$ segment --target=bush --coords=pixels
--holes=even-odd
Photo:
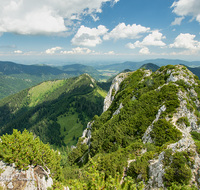
[[[180,124],[185,123],[185,124],[187,127],[191,125],[190,124],[189,121],[187,117],[182,117],[178,119],[177,122],[178,123]]]
[[[132,162],[131,163],[129,169],[128,167],[127,175],[132,177],[133,178],[138,180],[139,181],[143,180],[146,181],[148,180],[148,167],[149,165],[148,160],[152,159],[153,157],[153,152],[146,152],[146,153],[141,156],[142,157],[137,157],[136,161]],[[138,175],[141,175],[141,178],[139,179],[137,179]]]
[[[166,167],[164,177],[164,179],[166,186],[172,186],[173,183],[177,185],[188,185],[190,180],[191,180],[192,174],[190,167],[189,168],[191,160],[187,152],[183,151],[182,152],[178,152],[174,153],[175,154],[170,157],[167,158],[171,161],[165,162],[170,165],[168,166],[170,167]]]
[[[169,122],[165,119],[159,119],[158,121],[154,123],[153,129],[150,134],[152,138],[155,143],[156,146],[161,146],[166,143],[170,141],[174,141],[176,142],[182,138],[182,133],[177,129]]]
[[[22,133],[16,129],[14,129],[12,135],[8,135],[8,134],[1,136],[0,146],[0,150],[4,150],[0,152],[0,159],[3,159],[4,162],[9,163],[15,163],[16,167],[23,170],[27,170],[29,165],[35,165],[33,166],[40,165],[44,167],[45,169],[46,165],[50,170],[52,175],[55,179],[62,180],[62,171],[60,165],[61,156],[59,155],[58,151],[56,151],[52,150],[48,144],[44,144],[40,141],[38,137],[34,138],[33,134],[29,132],[25,129]]]

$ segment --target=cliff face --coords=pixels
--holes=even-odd
[[[127,175],[131,176],[137,182],[142,180],[145,184],[145,189],[155,189],[162,188],[166,189],[174,184],[200,187],[200,137],[200,112],[200,82],[196,76],[185,67],[180,65],[174,66],[161,67],[161,68],[153,73],[148,70],[140,70],[133,72],[118,75],[113,81],[104,103],[103,113],[98,119],[97,116],[84,133],[85,140],[82,141],[90,146],[88,152],[93,158],[97,153],[103,159],[106,153],[110,152],[117,157],[121,153],[126,159],[126,167]],[[142,143],[136,152],[128,153],[136,142]],[[103,162],[99,161],[99,169]]]
[[[5,163],[2,161],[0,161],[0,186],[1,186],[5,189],[14,189],[33,190],[45,190],[53,185],[53,179],[50,177],[49,176],[50,172],[47,167],[45,170],[43,167],[39,166],[34,167],[30,166],[29,165],[29,169],[25,171],[23,171],[16,169],[14,164],[10,165]]]

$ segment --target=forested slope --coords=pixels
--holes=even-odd
[[[60,67],[51,66],[45,65],[25,65],[19,64],[12,62],[0,61],[0,99],[1,99],[9,95],[11,95],[21,91],[22,90],[37,84],[43,81],[57,79],[64,79],[80,75],[86,73],[88,74],[97,80],[102,79],[106,79],[106,77],[102,76],[100,72],[99,72],[91,66],[87,66],[80,64],[67,65]]]
[[[162,67],[155,72],[142,69],[132,72],[126,73],[122,73],[114,79],[109,92],[104,101],[104,112],[99,116],[95,116],[88,125],[78,143],[76,148],[72,150],[68,158],[69,162],[72,166],[78,164],[82,172],[95,165],[96,172],[105,173],[105,178],[109,179],[113,178],[117,175],[124,178],[127,175],[136,183],[143,181],[146,189],[168,188],[169,189],[198,189],[200,180],[199,176],[200,162],[199,157],[200,151],[200,126],[200,116],[199,112],[200,104],[200,82],[197,76],[196,76],[185,67],[180,65],[175,66],[169,65]],[[88,180],[84,177],[78,183],[83,185]],[[77,185],[77,182],[69,182],[73,185]]]
[[[78,77],[61,80],[56,80],[43,82],[31,88],[26,89],[18,93],[0,100],[0,136],[6,133],[11,134],[15,128],[22,131],[26,128],[28,131],[32,131],[36,135],[45,143],[49,143],[58,147],[65,145],[71,145],[76,143],[79,136],[81,136],[84,126],[86,126],[88,121],[91,120],[94,114],[100,115],[102,113],[103,99],[107,93],[97,85],[95,80],[86,74],[83,74]]]

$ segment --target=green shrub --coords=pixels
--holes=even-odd
[[[183,151],[182,152],[178,152],[174,153],[171,157],[167,156],[169,161],[165,162],[169,167],[166,167],[164,177],[165,185],[168,186],[168,187],[173,185],[173,183],[177,185],[188,185],[190,180],[191,180],[192,174],[190,167],[191,167],[191,163],[190,165],[191,160],[187,152]],[[171,152],[167,152],[168,154]]]
[[[151,151],[149,152],[147,152],[140,157],[137,157],[136,161],[132,162],[131,163],[129,169],[128,167],[127,175],[130,176],[136,180],[139,174],[140,176],[141,174],[141,178],[137,180],[140,181],[144,181],[142,180],[147,181],[148,179],[148,167],[149,165],[148,160],[152,159],[153,158],[153,154],[155,154]]]
[[[182,138],[182,133],[177,129],[169,122],[165,119],[159,119],[158,121],[154,123],[153,129],[150,134],[152,138],[155,143],[156,146],[161,146],[166,143],[170,141],[172,141],[176,142]]]
[[[200,141],[200,133],[196,132],[197,131],[192,131],[191,134],[193,138],[194,139]]]
[[[187,127],[191,125],[190,124],[189,121],[187,117],[182,117],[178,119],[177,122],[179,124],[185,123],[185,124]]]
[[[116,91],[115,90],[113,87],[112,91],[111,96],[114,96]]]
[[[2,142],[0,142],[0,150],[4,150],[0,152],[0,159],[3,159],[4,162],[9,163],[15,163],[16,167],[23,170],[27,170],[28,169],[28,165],[35,165],[33,166],[39,165],[43,166],[45,169],[46,165],[50,170],[52,175],[55,179],[62,180],[62,171],[60,165],[61,156],[59,155],[58,151],[56,151],[52,150],[48,144],[44,144],[40,141],[38,137],[34,138],[33,134],[28,132],[29,131],[25,130],[21,133],[21,132],[15,129],[14,128],[12,136],[7,134],[2,136],[1,137]]]

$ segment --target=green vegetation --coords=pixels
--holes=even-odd
[[[22,132],[25,128],[29,131],[31,131],[36,135],[45,143],[49,143],[55,147],[70,146],[76,144],[78,139],[81,135],[84,128],[94,115],[100,115],[102,111],[104,97],[101,96],[107,93],[96,84],[92,82],[90,76],[86,75],[81,75],[81,76],[73,78],[62,80],[47,81],[39,84],[32,88],[24,90],[16,94],[6,98],[0,101],[0,136],[7,133],[11,135],[12,129],[17,129]],[[93,84],[93,88],[89,85]]]
[[[151,152],[148,152],[144,154],[140,157],[137,157],[136,161],[131,163],[127,173],[127,175],[132,177],[138,181],[138,180],[141,181],[147,181],[148,179],[148,167],[149,165],[148,160],[152,159],[153,157],[153,152],[149,151]],[[141,174],[140,178],[137,178],[139,174]]]
[[[184,123],[187,127],[191,125],[190,124],[189,121],[187,117],[182,117],[178,119],[177,122],[179,124],[180,124]]]
[[[154,123],[153,128],[153,129],[150,134],[156,146],[161,146],[166,143],[171,141],[172,142],[176,142],[182,138],[182,133],[177,129],[169,122],[164,119],[159,119],[158,121]]]
[[[26,88],[28,88],[41,82],[48,81],[46,80],[64,79],[72,77],[81,75],[82,74],[87,73],[91,76],[97,80],[101,81],[105,81],[110,77],[108,76],[103,76],[101,72],[98,71],[92,67],[79,64],[67,65],[60,67],[55,67],[44,65],[24,65],[18,64],[11,62],[6,62],[0,61],[0,99],[4,98],[10,95],[17,93]]]
[[[27,170],[28,169],[28,165],[34,165],[32,166],[40,165],[44,167],[48,167],[51,171],[52,177],[57,180],[61,180],[63,176],[62,175],[62,171],[60,166],[60,162],[61,158],[58,153],[58,151],[56,151],[52,150],[48,144],[44,144],[40,141],[38,137],[34,138],[33,134],[25,130],[21,133],[21,132],[17,130],[13,130],[13,134],[11,135],[5,135],[1,136],[0,146],[0,150],[4,150],[0,152],[0,159],[7,163],[15,163],[16,167],[23,170]]]
[[[166,166],[170,166],[171,167],[166,167],[164,177],[165,175],[165,185],[168,186],[172,186],[172,184],[181,185],[188,185],[191,178],[192,177],[191,168],[194,163],[194,162],[190,157],[189,153],[185,152],[186,151],[178,152],[174,153],[173,155],[169,155],[170,151],[168,151],[167,154],[167,156],[165,156],[165,163],[168,163],[164,165]]]
[[[184,189],[197,190],[190,183],[194,166],[194,159],[196,152],[191,149],[187,149],[181,152],[169,149],[169,144],[177,142],[182,138],[182,134],[173,124],[174,115],[178,110],[180,103],[179,91],[186,93],[187,108],[191,111],[194,111],[199,120],[200,115],[194,102],[196,99],[189,90],[197,85],[190,86],[185,84],[183,80],[179,80],[175,82],[168,82],[169,75],[168,69],[173,70],[178,76],[181,66],[168,65],[147,76],[145,70],[141,69],[133,72],[126,73],[126,77],[120,85],[119,91],[115,92],[113,89],[112,95],[115,94],[114,99],[108,110],[101,114],[103,105],[103,100],[107,93],[102,89],[108,89],[108,83],[92,82],[90,76],[86,75],[61,81],[60,80],[44,82],[33,88],[25,90],[10,98],[7,98],[0,102],[0,111],[2,115],[0,118],[0,134],[9,133],[14,127],[21,131],[25,128],[37,136],[44,142],[48,142],[54,149],[58,148],[61,153],[60,158],[60,178],[57,177],[52,188],[48,189],[62,189],[63,185],[73,189],[125,189],[130,190],[135,189],[143,189],[150,178],[149,165],[156,161],[161,152],[164,156],[163,163],[163,168],[165,171],[163,179],[165,187],[172,190]],[[88,145],[83,142],[85,138],[79,138],[88,121],[94,121],[91,126],[91,138]],[[196,150],[200,154],[200,134],[196,132],[190,132],[196,144]],[[152,125],[152,129],[149,133],[152,143],[143,144],[145,131]],[[187,117],[180,117],[176,123],[180,128],[183,123],[187,126],[191,126]],[[19,167],[26,169],[29,162],[22,155],[24,166],[20,161]],[[119,107],[121,103],[123,106],[117,115],[112,115]],[[159,115],[161,107],[165,106],[166,110]],[[8,162],[13,161],[10,156]],[[29,134],[26,130],[23,134]],[[68,148],[76,144],[76,147]],[[26,140],[28,145],[30,140]],[[185,67],[184,72],[188,70]]]
[[[198,132],[194,131],[192,132],[191,133],[191,134],[195,142],[196,148],[197,153],[200,154],[200,134]]]

